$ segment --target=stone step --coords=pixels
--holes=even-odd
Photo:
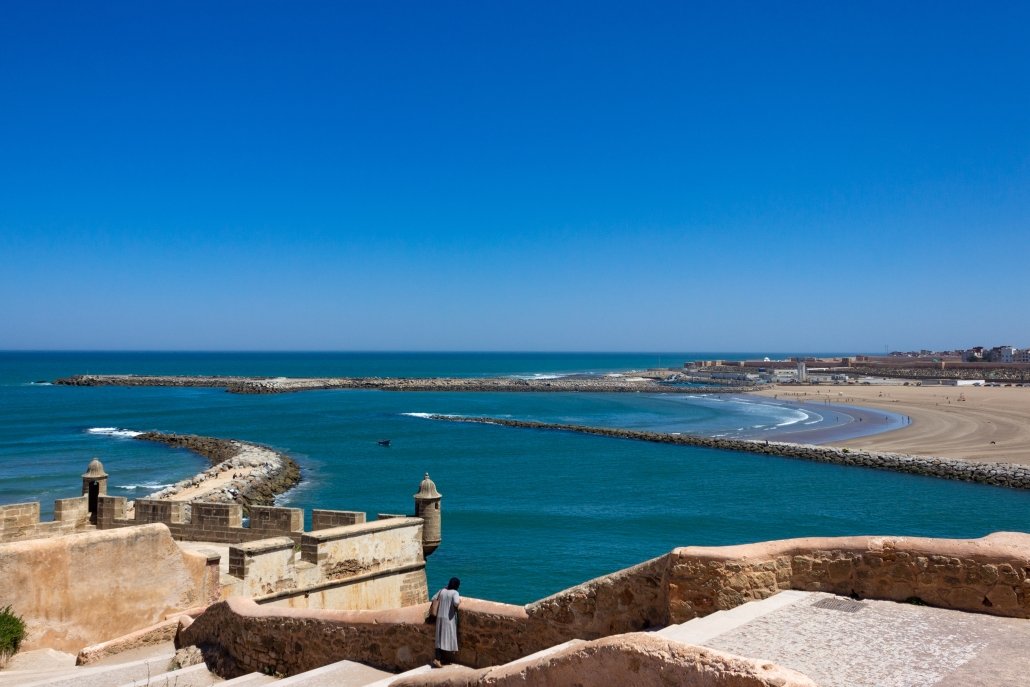
[[[113,687],[135,681],[145,685],[148,678],[165,673],[174,656],[174,652],[159,655],[125,663],[97,666],[77,667],[42,676],[22,676],[30,680],[19,682],[0,682],[3,687],[91,687]]]
[[[218,684],[218,687],[257,687],[278,681],[274,677],[255,672],[235,678],[226,681]]]
[[[557,653],[570,646],[583,643],[583,640],[573,639],[560,644],[554,645],[541,650],[529,655],[520,658],[503,665],[506,667],[516,666],[532,662],[550,655]]]
[[[276,687],[364,687],[369,684],[386,678],[395,679],[396,675],[388,672],[376,669],[360,663],[344,660],[280,680],[276,683]]]
[[[208,671],[206,664],[199,664],[151,676],[142,681],[137,678],[123,683],[117,683],[117,687],[209,687],[217,683],[222,683],[221,678]],[[115,687],[115,683],[106,683],[106,687]]]
[[[732,609],[716,612],[704,617],[696,618],[681,624],[669,626],[660,630],[656,634],[682,643],[698,645],[762,616],[800,601],[810,596],[809,592],[787,590],[761,600],[743,604]]]
[[[388,687],[396,680],[403,677],[418,675],[433,671],[430,665],[424,665],[413,669],[397,674],[386,677],[364,685],[364,687]]]

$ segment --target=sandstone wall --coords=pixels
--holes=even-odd
[[[225,677],[236,676],[253,671],[291,675],[347,658],[387,670],[400,671],[427,663],[433,658],[434,626],[423,621],[429,604],[386,611],[311,611],[260,605],[249,599],[235,597],[214,605],[179,633],[177,646],[196,644],[203,650],[209,666]],[[511,660],[527,652],[518,643],[520,631],[524,630],[526,615],[522,607],[464,599],[460,619],[462,638],[461,660],[472,664],[487,665],[500,659]]]
[[[36,502],[23,503],[0,506],[0,543],[4,543],[57,536],[92,529],[89,519],[88,506],[88,496],[55,500],[54,517],[52,521],[40,522],[40,504]]]
[[[479,668],[501,664],[570,639],[595,639],[684,621],[789,589],[832,592],[870,598],[919,601],[944,608],[1030,619],[1030,534],[998,533],[974,541],[893,537],[808,538],[729,547],[679,548],[664,556],[572,588],[522,608],[465,598],[459,614],[460,663]],[[234,598],[213,607],[182,633],[180,643],[204,645],[209,655],[233,675],[251,671],[275,671],[292,674],[346,658],[397,671],[417,666],[431,658],[432,628],[421,623],[427,604],[392,611],[339,613],[258,606],[252,601]]]
[[[205,557],[181,551],[162,524],[109,532],[90,532],[0,545],[0,607],[10,604],[26,621],[29,632],[22,649],[27,650],[46,647],[74,652],[84,646],[122,635],[158,622],[170,613],[208,603],[217,598],[218,578],[217,559],[212,567]]]
[[[676,623],[765,597],[785,589],[828,592],[837,594],[898,601],[915,600],[937,607],[1011,617],[1030,618],[1030,535],[1019,533],[996,533],[979,540],[952,540],[902,537],[865,537],[796,539],[732,547],[695,547],[676,549],[669,556],[669,600],[670,622]]]
[[[576,644],[552,655],[530,661],[478,670],[471,670],[455,667],[400,679],[392,683],[392,687],[476,687],[480,685],[494,687],[552,687],[556,685],[631,685],[635,687],[780,687],[817,687],[812,680],[798,672],[761,660],[746,658],[706,648],[686,645],[649,634],[633,633]]]
[[[404,607],[425,602],[428,598],[424,559],[422,553],[422,519],[402,517],[303,533],[300,538],[300,557],[298,561],[292,537],[279,537],[240,544],[229,548],[229,576],[223,578],[223,598],[233,595],[248,596],[260,602],[302,608],[345,608],[354,610]]]
[[[97,529],[109,529],[131,527],[143,524],[160,523],[167,526],[174,539],[182,541],[198,541],[233,544],[283,536],[292,537],[298,544],[303,533],[303,509],[260,506],[250,506],[251,517],[249,526],[243,527],[243,506],[239,504],[175,501],[156,499],[137,499],[134,503],[132,518],[126,516],[128,501],[123,497],[101,496],[98,500]]]

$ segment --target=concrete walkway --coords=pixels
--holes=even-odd
[[[823,593],[794,594],[794,601],[749,619],[742,613],[742,624],[725,628],[725,618],[716,620],[722,625],[717,633],[693,631],[699,635],[710,635],[697,644],[745,656],[766,659],[805,673],[823,687],[1004,687],[1030,684],[1030,620],[1002,618],[886,601],[858,601]],[[699,619],[680,626],[685,629],[706,619]]]

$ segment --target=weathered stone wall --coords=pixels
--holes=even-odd
[[[281,536],[289,536],[299,543],[303,531],[303,509],[251,506],[251,519],[248,527],[243,527],[243,506],[239,504],[171,501],[154,499],[137,499],[134,503],[133,518],[126,518],[127,502],[124,497],[103,496],[98,499],[97,529],[109,529],[135,526],[140,524],[161,523],[168,527],[174,539],[181,541],[199,541],[234,544]]]
[[[178,646],[197,645],[204,651],[208,665],[227,678],[255,671],[291,675],[344,659],[355,660],[387,670],[399,671],[425,664],[433,658],[434,626],[423,621],[429,604],[385,611],[352,611],[300,610],[257,604],[249,599],[234,597],[211,607],[181,632],[176,640]],[[519,641],[525,630],[526,613],[522,607],[463,598],[460,617],[461,661],[473,665],[484,665],[511,660],[527,653]]]
[[[332,511],[326,510],[312,509],[312,531],[362,523],[366,522],[366,513],[355,511],[342,511],[336,510]]]
[[[780,687],[817,687],[812,680],[798,672],[763,660],[742,657],[711,649],[683,644],[646,633],[631,633],[572,645],[555,654],[516,664],[476,670],[449,669],[405,677],[391,683],[393,687],[486,687],[553,687],[557,685],[631,685],[635,687]]]
[[[223,598],[232,595],[250,596],[262,603],[272,603],[302,608],[336,608],[359,609],[396,608],[425,602],[428,596],[422,545],[422,520],[415,518],[397,518],[334,528],[301,534],[300,560],[296,560],[294,542],[289,536],[267,539],[231,546],[229,552],[229,578],[223,579]]]
[[[29,632],[22,649],[28,650],[45,647],[74,652],[84,646],[122,635],[157,622],[172,612],[209,603],[218,598],[217,558],[212,566],[205,557],[181,551],[162,524],[109,532],[89,532],[0,545],[0,607],[9,605],[26,620]]]
[[[570,588],[526,606],[528,617],[527,639],[534,651],[572,639],[594,639],[606,636],[668,625],[667,582],[667,556],[663,556]]]
[[[936,607],[1011,617],[1030,618],[1030,535],[1019,533],[997,533],[978,540],[952,540],[898,537],[867,537],[799,539],[731,547],[695,547],[676,549],[669,556],[669,598],[670,622],[677,623],[768,596],[785,589],[824,592],[896,601],[917,600]]]
[[[1030,534],[998,533],[976,540],[949,540],[897,537],[864,537],[799,539],[729,547],[679,548],[664,556],[569,589],[523,608],[464,598],[459,615],[460,663],[474,667],[497,665],[571,639],[592,639],[685,621],[789,589],[830,592],[901,601],[916,599],[938,607],[1030,619]],[[234,675],[255,670],[292,674],[347,658],[391,670],[407,669],[429,660],[432,647],[431,626],[421,624],[427,604],[390,611],[341,613],[274,608],[235,598],[211,608],[184,632],[179,642],[200,644]]]
[[[40,504],[36,502],[23,503],[0,506],[0,543],[4,543],[57,536],[92,529],[89,519],[88,506],[88,496],[55,500],[54,517],[52,521],[40,522]]]

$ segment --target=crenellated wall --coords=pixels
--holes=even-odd
[[[465,598],[460,611],[460,663],[474,667],[498,665],[571,639],[589,640],[677,623],[787,590],[824,591],[879,599],[914,600],[943,608],[1030,619],[1030,534],[998,533],[974,541],[894,537],[805,538],[729,547],[689,547],[572,588],[523,607]],[[293,674],[346,658],[390,670],[407,670],[432,658],[432,626],[422,623],[427,604],[389,611],[357,611],[345,613],[260,606],[249,600],[234,598],[214,606],[181,632],[178,643],[201,645],[210,661],[226,676],[256,671]]]
[[[40,504],[36,502],[23,503],[0,506],[0,543],[20,541],[58,536],[92,529],[89,521],[88,504],[88,496],[55,500],[54,517],[52,521],[40,522]]]
[[[128,503],[124,497],[101,496],[98,500],[96,529],[109,529],[155,523],[166,524],[175,540],[234,544],[281,536],[289,536],[298,544],[303,533],[303,509],[251,505],[249,526],[243,525],[243,506],[238,504],[191,502],[151,499],[136,499],[131,517],[126,516]]]

